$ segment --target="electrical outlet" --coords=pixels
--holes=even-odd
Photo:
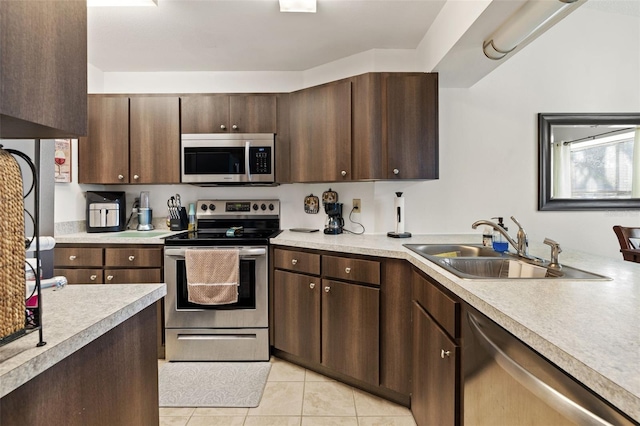
[[[359,199],[353,199],[353,212],[356,213],[361,213],[361,200]]]

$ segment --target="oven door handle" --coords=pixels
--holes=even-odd
[[[265,248],[241,248],[239,251],[239,255],[242,257],[255,256],[264,256],[267,252]],[[186,249],[182,248],[165,248],[165,256],[176,257],[180,257],[184,258]]]

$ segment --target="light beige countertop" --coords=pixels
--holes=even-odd
[[[1,398],[38,375],[162,298],[166,293],[166,284],[112,284],[108,285],[79,285],[67,286],[59,290],[47,289],[43,290],[43,338],[47,345],[36,347],[39,339],[37,331],[0,347],[0,396]]]
[[[416,235],[407,239],[396,239],[380,235],[325,235],[321,232],[308,234],[284,231],[270,242],[274,245],[405,259],[497,323],[635,420],[640,422],[640,264],[600,257],[577,251],[565,250],[560,254],[560,263],[610,277],[611,281],[594,281],[539,279],[464,280],[402,246],[408,244],[481,243],[481,235]],[[549,260],[550,247],[530,241],[530,254]]]
[[[181,233],[186,231],[171,231],[168,229],[155,229],[150,231],[142,231],[130,230],[118,232],[90,233],[84,232],[69,234],[55,235],[56,244],[64,244],[68,243],[73,244],[141,244],[160,245],[164,244],[164,238],[173,235]]]

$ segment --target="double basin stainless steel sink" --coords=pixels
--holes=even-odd
[[[527,259],[508,252],[502,253],[496,252],[492,248],[479,245],[463,244],[405,244],[404,246],[420,255],[428,260],[437,264],[460,278],[476,280],[481,279],[487,280],[506,279],[560,279],[583,280],[611,280],[607,277],[564,265],[559,269],[548,268],[549,262],[537,258]]]

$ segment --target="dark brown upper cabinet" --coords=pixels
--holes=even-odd
[[[85,1],[0,1],[0,138],[49,138],[74,137],[85,135],[87,130],[87,9]]]
[[[367,73],[353,78],[353,138],[352,142],[353,180],[438,179],[438,75],[434,73]]]
[[[276,113],[277,109],[276,102],[276,95],[270,94],[243,94],[233,95],[221,94],[201,95],[188,95],[181,97],[181,103],[182,133],[186,134],[195,133],[277,133]]]
[[[79,163],[78,170],[80,183],[111,184],[138,183],[145,184],[180,183],[180,162],[179,98],[175,96],[143,96],[91,95],[89,99],[89,129],[88,136],[79,140]]]
[[[290,105],[290,142],[291,182],[339,182],[352,180],[351,165],[351,80],[342,80],[340,81],[298,91],[291,94]]]
[[[292,182],[328,182],[407,179],[438,179],[438,76],[434,73],[369,73],[302,90],[292,93],[290,109],[290,177]]]

